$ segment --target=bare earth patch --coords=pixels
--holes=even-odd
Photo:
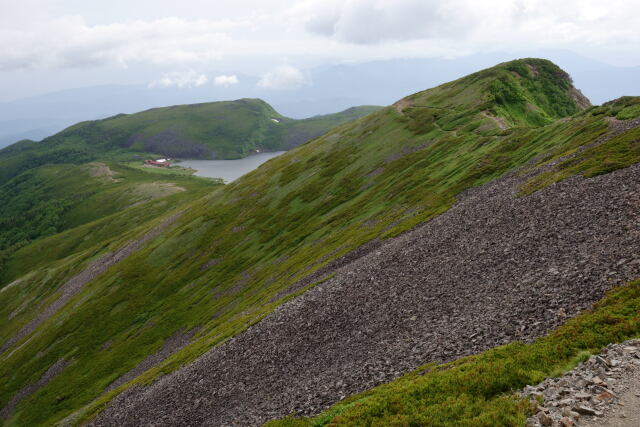
[[[118,182],[122,180],[113,179],[113,175],[118,175],[105,164],[100,162],[93,162],[86,165],[89,169],[89,173],[91,177],[97,178],[101,178],[105,181],[112,182]]]
[[[413,106],[413,102],[405,98],[400,100],[393,104],[393,105],[398,113],[403,114],[404,109],[408,108],[412,106]]]
[[[154,182],[152,183],[143,183],[136,186],[134,190],[134,194],[139,197],[148,198],[159,198],[168,196],[176,193],[185,191],[185,188],[179,186],[173,183],[168,183]]]
[[[486,111],[483,111],[482,114],[485,117],[491,120],[496,126],[502,130],[509,128],[509,126],[506,122],[504,118],[495,116],[490,114]]]
[[[588,108],[592,105],[590,101],[580,90],[576,88],[572,88],[570,91],[570,95],[571,97],[576,103],[580,109],[584,110]]]

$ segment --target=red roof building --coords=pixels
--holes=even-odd
[[[165,159],[161,159],[159,160],[145,160],[145,162],[144,163],[148,165],[160,167],[170,167],[171,165],[172,164]]]

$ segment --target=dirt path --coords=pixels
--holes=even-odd
[[[407,99],[402,99],[393,104],[393,106],[397,112],[404,115],[404,110],[408,108],[424,108],[431,109],[444,110],[455,111],[455,109],[450,107],[444,107],[425,105],[416,105],[411,101]]]
[[[157,227],[139,238],[128,243],[118,250],[104,255],[98,259],[92,262],[81,272],[67,281],[58,291],[60,296],[13,336],[0,346],[0,355],[15,344],[36,330],[36,328],[55,314],[88,283],[106,271],[115,264],[141,249],[144,244],[159,235],[164,229],[177,220],[181,213],[171,216]]]
[[[640,368],[634,374],[625,380],[626,391],[618,394],[619,399],[615,406],[604,412],[603,417],[591,419],[580,423],[581,427],[623,427],[640,426]]]

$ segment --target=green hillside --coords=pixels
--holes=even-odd
[[[93,246],[130,228],[162,214],[164,206],[179,205],[211,191],[220,185],[219,181],[187,176],[154,173],[153,169],[142,171],[117,164],[108,164],[96,162],[83,165],[48,165],[29,170],[0,186],[0,199],[4,201],[0,208],[0,288],[14,277],[29,271],[45,261],[50,261],[69,255],[72,251]],[[99,233],[90,232],[91,228],[100,224],[104,229]],[[63,232],[73,229],[81,240]],[[126,218],[125,223],[119,223],[117,218]],[[81,227],[88,223],[90,227]]]
[[[69,128],[40,142],[22,141],[0,151],[0,183],[27,169],[44,164],[61,163],[72,163],[79,164],[95,160],[129,160],[158,156],[197,159],[234,159],[248,156],[257,151],[274,151],[290,149],[324,133],[334,127],[377,110],[379,107],[354,107],[339,113],[298,120],[283,117],[264,101],[257,99],[243,99],[235,101],[217,102],[157,108],[134,114],[122,114],[106,119],[80,123]]]
[[[0,354],[0,406],[4,405],[25,385],[35,382],[60,359],[71,361],[51,382],[17,404],[6,425],[49,425],[65,420],[77,424],[97,414],[117,393],[136,384],[147,384],[187,363],[250,326],[296,295],[285,292],[293,283],[370,240],[392,237],[449,209],[462,191],[492,180],[540,155],[546,161],[570,153],[608,133],[611,118],[627,120],[640,116],[640,98],[625,98],[601,107],[593,107],[573,88],[569,76],[548,60],[528,59],[506,63],[410,96],[389,107],[347,123],[268,162],[237,181],[188,200],[165,205],[136,215],[142,220],[129,224],[111,207],[84,217],[89,223],[73,215],[87,208],[81,203],[71,207],[62,223],[77,227],[23,246],[21,254],[38,253],[71,240],[77,246],[29,266],[29,255],[15,258],[0,298],[0,340],[1,346],[39,315],[41,305],[51,304],[63,284],[99,257],[112,252],[159,226],[179,211],[182,215],[155,238],[86,285],[58,312]],[[175,127],[160,118],[170,110],[162,109],[75,126],[48,141],[80,162],[91,160],[96,146],[112,147],[115,160],[125,147],[146,151],[145,140]],[[577,173],[601,174],[639,162],[640,154],[628,132],[608,145],[580,152],[565,172],[535,185],[530,191]],[[400,415],[414,411],[415,383],[408,380],[378,390],[366,405],[358,405],[364,398],[359,396],[315,420],[287,420],[282,424],[325,425],[336,415],[355,414],[386,421],[384,407],[397,391],[408,404],[396,406]],[[305,125],[282,118],[260,101],[241,101],[250,104],[257,124],[245,127],[246,151],[225,151],[229,157],[240,156],[256,148],[278,149],[283,146],[255,145],[287,139],[270,139],[271,129],[289,129],[290,135],[302,135],[320,121],[335,123],[330,117],[315,118]],[[135,379],[104,395],[104,388],[161,347],[167,338],[188,330],[196,334],[190,344]],[[465,396],[480,389],[478,399],[461,400],[459,411],[464,414],[493,403],[519,382],[514,381],[485,389],[459,387],[445,392]],[[51,158],[50,147],[40,155],[38,144],[23,142],[0,152],[0,165],[11,165],[4,179],[22,168],[19,158]],[[569,347],[562,359],[544,361],[546,372],[562,367],[580,348]],[[75,152],[81,134],[106,135],[110,138],[92,140],[91,150]],[[514,404],[508,408],[517,419],[527,409]],[[208,132],[195,126],[188,137],[195,139]],[[84,235],[97,236],[95,245],[81,240]],[[526,363],[516,369],[540,370],[539,366]],[[618,339],[620,335],[602,333],[602,337]],[[425,379],[439,384],[440,377],[430,376]],[[454,384],[464,384],[468,376],[461,376]],[[42,235],[49,233],[45,220]],[[104,215],[116,215],[106,223]]]

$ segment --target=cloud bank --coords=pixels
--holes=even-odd
[[[342,41],[359,44],[374,44],[389,41],[400,41],[424,38],[452,36],[466,30],[470,16],[459,8],[456,0],[444,2],[437,0],[395,0],[391,1],[369,0],[354,0],[340,1],[325,0],[321,1],[308,1],[296,9],[308,31]]]
[[[310,82],[303,72],[298,69],[291,66],[285,65],[286,66],[281,66],[267,73],[258,81],[257,86],[262,88],[274,90],[289,90],[298,89],[311,83]]]
[[[173,72],[165,74],[159,79],[150,83],[148,87],[152,88],[155,87],[175,87],[184,88],[197,87],[208,83],[209,79],[205,74],[201,74],[191,70],[183,72]]]
[[[244,64],[243,72],[250,72],[257,57],[267,58],[262,66],[294,62],[299,56],[346,60],[362,60],[425,56],[458,56],[480,52],[545,48],[567,48],[586,53],[598,51],[600,56],[617,56],[640,64],[640,3],[636,0],[563,0],[380,0],[302,0],[289,7],[284,0],[243,0],[241,4],[223,6],[198,0],[183,0],[179,7],[169,0],[156,0],[157,10],[168,10],[172,17],[130,20],[132,6],[123,1],[115,2],[104,22],[99,20],[96,7],[87,2],[80,4],[74,0],[25,0],[0,7],[0,71],[31,69],[45,70],[70,68],[155,66],[178,65],[182,68],[205,69],[226,60]],[[280,71],[265,77],[262,87],[277,87]],[[293,82],[303,80],[290,74],[283,79]],[[147,16],[140,5],[136,16]],[[155,8],[148,16],[159,16]]]
[[[599,43],[640,42],[640,3],[632,0],[611,0],[606,2],[591,0],[566,0],[559,2],[552,0],[449,0],[445,2],[437,0],[308,0],[290,9],[291,16],[302,21],[308,32],[343,42],[364,45],[420,40],[444,40],[488,47],[493,43],[500,46],[517,45],[521,46],[575,42]]]
[[[219,75],[214,78],[214,85],[223,87],[227,87],[233,85],[235,85],[239,83],[239,78],[235,75]]]
[[[138,21],[89,26],[82,17],[72,16],[59,18],[27,31],[20,29],[0,28],[0,70],[8,70],[26,68],[63,68],[114,65],[126,66],[137,63],[158,64],[177,64],[208,61],[218,58],[231,41],[226,31],[239,27],[242,24],[226,21],[218,22],[205,20],[189,21],[177,18],[168,18],[151,21]]]

